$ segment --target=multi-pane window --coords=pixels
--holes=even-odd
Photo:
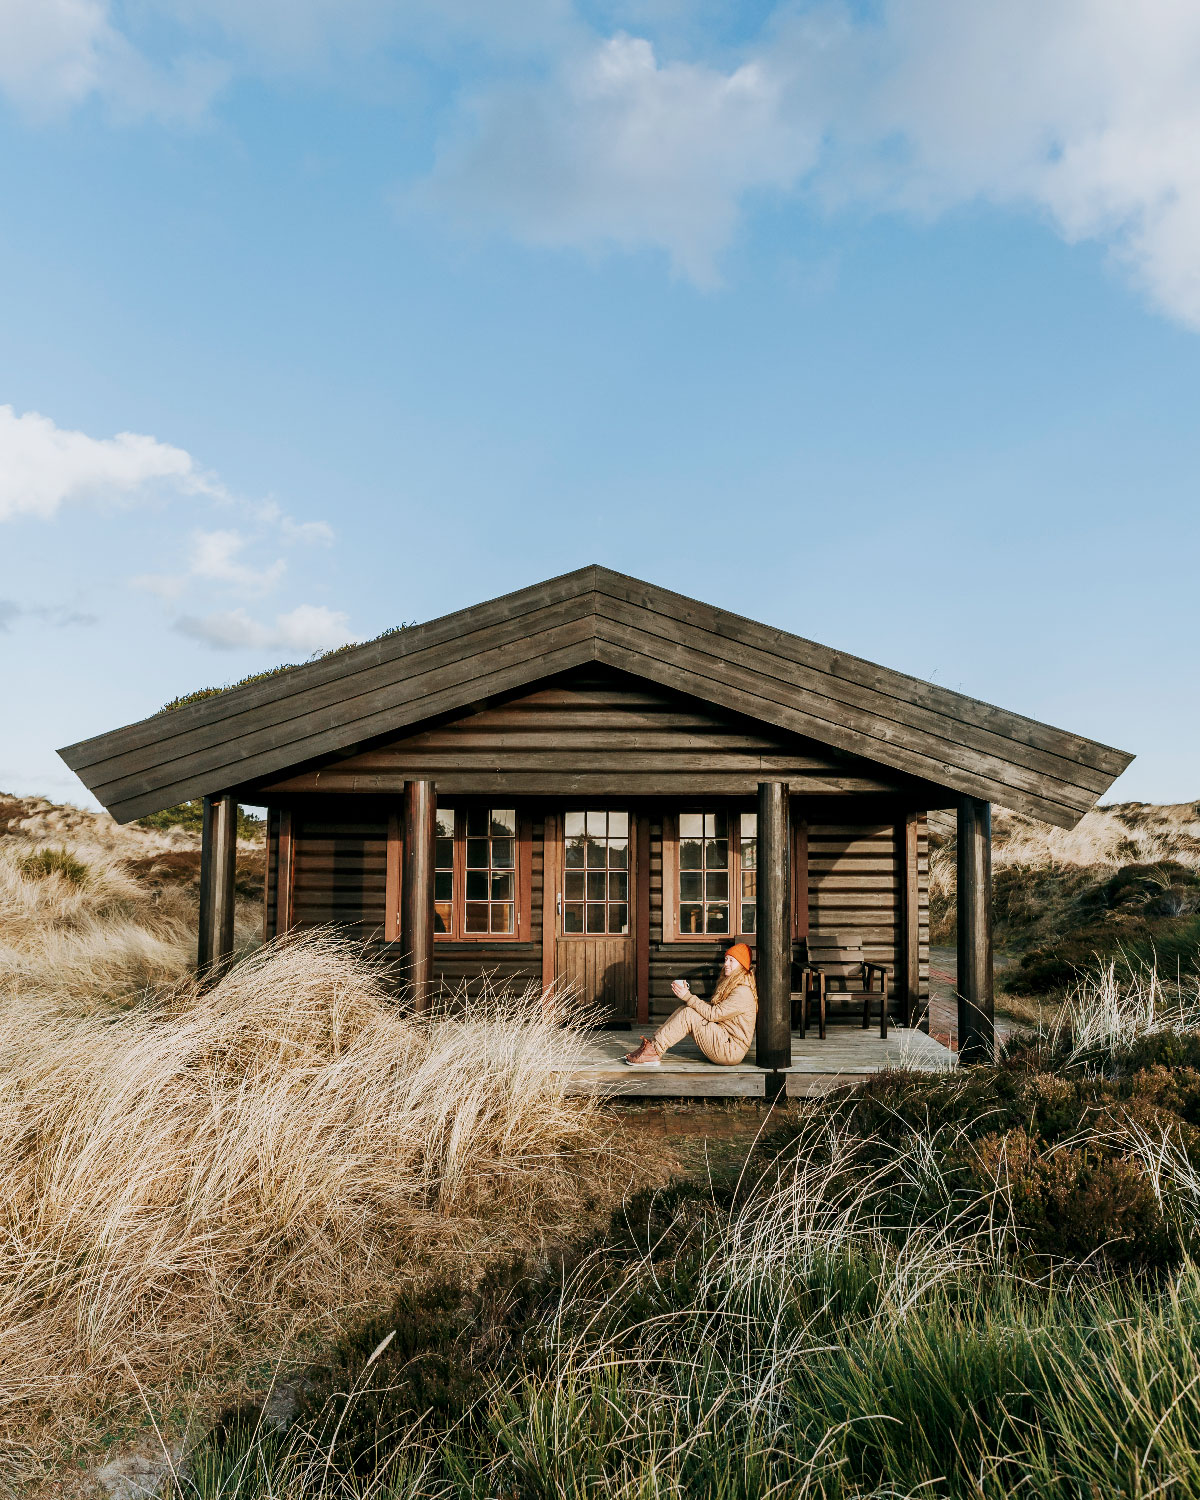
[[[436,816],[435,859],[435,932],[441,934],[453,934],[455,930],[454,916],[455,820],[454,810],[438,806]]]
[[[518,852],[516,810],[469,805],[455,809],[439,805],[436,816],[434,861],[435,931],[438,935],[459,937],[516,936],[518,923],[517,868]]]
[[[756,883],[757,861],[757,813],[741,813],[740,818],[740,833],[737,852],[737,873],[740,887],[741,917],[740,933],[745,934],[755,933],[757,888]]]
[[[679,938],[753,934],[756,926],[757,820],[755,813],[731,813],[717,809],[681,812],[678,817],[676,934]]]
[[[728,816],[724,811],[680,813],[679,819],[679,935],[726,934],[730,933],[729,850]]]
[[[470,934],[511,934],[515,932],[516,870],[516,810],[470,807],[466,811],[465,933]]]
[[[562,926],[564,935],[608,934],[623,935],[629,933],[629,813],[591,809],[564,813],[564,876]]]

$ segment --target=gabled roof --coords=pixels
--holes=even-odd
[[[598,566],[589,567],[64,748],[58,753],[113,815],[124,822],[188,799],[237,787],[584,664],[601,663],[918,777],[1070,828],[1134,758],[1123,752]]]

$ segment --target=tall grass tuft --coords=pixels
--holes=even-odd
[[[11,1439],[103,1402],[140,1406],[139,1388],[165,1403],[186,1386],[199,1390],[301,1335],[328,1334],[414,1276],[454,1267],[464,1275],[496,1253],[535,1246],[585,1216],[588,1198],[625,1175],[592,1104],[568,1098],[558,1064],[575,1037],[543,1016],[540,993],[489,993],[460,1015],[417,1018],[399,1006],[359,947],[320,930],[263,949],[205,991],[186,978],[158,994],[157,1002],[114,1017],[65,1016],[44,1005],[21,1006],[10,988],[0,1008],[0,1403]]]
[[[1048,1029],[1049,1042],[1072,1062],[1100,1058],[1110,1059],[1145,1037],[1167,1034],[1187,1035],[1200,1031],[1200,976],[1191,973],[1165,980],[1155,964],[1109,961],[1080,976]]]
[[[24,878],[37,880],[58,876],[71,886],[81,887],[87,883],[88,867],[64,846],[58,848],[46,847],[24,855],[18,861],[18,869]]]
[[[18,1006],[22,1012],[94,1013],[135,998],[149,985],[174,982],[185,972],[194,952],[195,909],[192,897],[179,889],[157,891],[136,880],[119,857],[96,848],[86,863],[86,877],[75,878],[57,850],[26,852],[16,840],[0,842],[0,1006]],[[29,878],[30,861],[36,861],[37,877]],[[68,850],[66,861],[84,865]]]

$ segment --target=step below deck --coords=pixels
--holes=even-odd
[[[566,1061],[569,1094],[641,1097],[762,1098],[779,1093],[779,1078],[757,1067],[753,1048],[741,1065],[720,1066],[706,1060],[690,1037],[670,1051],[658,1067],[629,1068],[622,1059],[638,1042],[637,1032],[600,1032],[584,1041],[577,1055]],[[782,1073],[783,1090],[789,1098],[815,1095],[862,1081],[883,1069],[901,1067],[924,1072],[944,1071],[955,1066],[955,1054],[919,1029],[891,1026],[887,1040],[880,1038],[877,1026],[866,1032],[854,1024],[829,1027],[824,1042],[812,1031],[804,1038],[793,1032],[791,1067]]]

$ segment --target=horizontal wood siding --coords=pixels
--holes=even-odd
[[[294,926],[336,923],[386,953],[395,947],[383,943],[386,867],[387,806],[385,801],[363,803],[293,804],[291,816],[294,838]],[[868,958],[900,968],[901,950],[902,845],[893,821],[863,824],[848,821],[808,823],[808,909],[811,929],[860,937]],[[522,988],[542,982],[542,936],[544,913],[544,812],[528,807],[531,830],[528,942],[435,942],[434,977],[442,992],[477,996],[489,985]],[[648,880],[650,916],[649,981],[651,1014],[659,1018],[676,1006],[670,981],[683,976],[700,996],[710,996],[718,980],[727,939],[693,943],[663,942],[663,813],[661,808],[642,812],[649,822],[649,868],[641,877]],[[918,821],[920,941],[920,1000],[923,1007],[929,994],[928,827],[923,814]],[[277,933],[279,810],[270,809],[272,850],[265,890],[265,930],[270,937]]]
[[[433,966],[434,980],[444,996],[461,992],[475,998],[489,986],[503,986],[523,990],[532,982],[541,988],[544,869],[544,823],[541,812],[531,814],[530,940],[518,943],[456,942],[435,938]]]
[[[898,972],[902,977],[903,953],[901,925],[903,890],[902,854],[894,822],[866,825],[849,823],[809,825],[808,838],[810,932],[842,934],[861,940],[866,959],[892,966],[894,988]],[[831,991],[830,1010],[836,1016],[843,1007]],[[926,956],[926,985],[929,964]]]
[[[896,967],[900,959],[902,876],[895,822],[863,823],[809,823],[808,829],[809,930],[849,934],[861,938],[867,958]],[[682,976],[702,996],[710,995],[719,977],[722,957],[729,939],[698,943],[662,942],[663,899],[662,816],[651,825],[651,897],[650,991],[652,1011],[657,1017],[669,1013],[678,1004],[670,989],[671,980]],[[927,1003],[929,988],[928,842],[926,821],[921,817],[919,839],[921,1000]],[[794,948],[797,959],[804,953],[801,943]],[[837,1015],[839,1008],[835,998],[830,1010]]]
[[[920,985],[919,1002],[923,1030],[929,1031],[928,1008],[930,992],[930,926],[929,903],[929,845],[927,816],[922,813],[918,819],[918,856],[920,925],[919,958]]]
[[[264,942],[270,942],[277,934],[278,906],[279,833],[279,809],[270,808],[267,815],[268,828],[267,833],[268,854],[264,882]]]
[[[293,813],[294,842],[293,925],[298,928],[334,923],[362,939],[382,939],[385,920],[387,816],[352,818],[332,812],[304,809]]]
[[[784,778],[813,795],[895,791],[898,780],[816,743],[615,672],[590,670],[574,672],[568,679],[440,726],[406,736],[325,767],[273,783],[262,795],[317,794],[396,795],[409,778],[430,777],[444,795],[535,792],[547,796],[693,795],[752,795],[763,777]]]

